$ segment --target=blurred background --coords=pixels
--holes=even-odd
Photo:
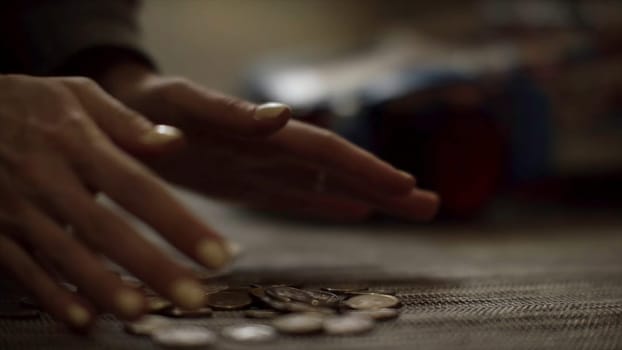
[[[528,210],[541,213],[551,210],[614,211],[622,210],[622,1],[486,1],[312,0],[146,0],[142,14],[145,42],[164,72],[187,76],[210,87],[257,101],[279,100],[293,106],[296,117],[334,130],[399,167],[415,173],[421,186],[439,191],[443,199],[442,219],[460,220],[503,215],[513,211]]]

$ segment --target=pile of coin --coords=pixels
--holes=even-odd
[[[256,320],[251,322],[244,322],[223,328],[219,332],[221,337],[238,342],[255,343],[271,341],[277,338],[279,333],[296,335],[303,334],[354,335],[371,331],[377,322],[397,318],[399,314],[400,301],[393,291],[382,290],[383,294],[367,288],[353,287],[327,287],[319,289],[301,288],[288,285],[261,285],[251,284],[244,286],[238,285],[234,287],[206,285],[207,305],[203,309],[190,311],[177,308],[167,301],[154,295],[149,296],[150,313],[139,320],[125,325],[125,329],[129,334],[150,336],[154,342],[164,347],[184,348],[210,345],[217,341],[218,333],[206,327],[188,324],[179,320],[189,318],[217,317],[219,311],[243,311],[244,318]]]

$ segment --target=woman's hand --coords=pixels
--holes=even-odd
[[[227,244],[213,231],[206,227],[172,196],[159,178],[128,155],[123,150],[138,154],[161,154],[177,148],[184,142],[181,133],[173,127],[156,126],[108,95],[90,80],[82,78],[42,78],[0,75],[0,221],[0,266],[16,277],[52,315],[74,327],[85,328],[92,322],[95,310],[111,312],[123,319],[134,319],[145,311],[145,299],[140,292],[126,285],[103,265],[100,254],[121,265],[159,293],[185,309],[203,306],[204,294],[200,285],[188,268],[179,264],[143,238],[121,217],[96,202],[91,190],[103,192],[125,209],[139,217],[185,254],[210,268],[222,267],[230,258]],[[67,290],[58,283],[61,279],[78,286],[78,293]],[[65,231],[66,224],[73,228],[73,236]]]
[[[438,195],[416,188],[414,177],[396,169],[367,152],[355,146],[332,132],[297,121],[287,121],[290,113],[286,106],[279,104],[256,105],[203,88],[188,80],[159,76],[138,65],[123,65],[109,71],[102,81],[103,86],[122,101],[154,121],[174,125],[184,130],[189,144],[185,149],[168,157],[153,159],[149,162],[156,170],[172,181],[210,195],[265,209],[308,216],[341,220],[360,220],[376,210],[412,220],[430,220],[435,214],[439,205]],[[261,115],[262,109],[272,112]]]

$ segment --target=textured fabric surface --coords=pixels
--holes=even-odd
[[[572,222],[554,219],[522,221],[503,220],[496,224],[460,226],[434,226],[381,223],[354,226],[344,225],[313,225],[292,221],[278,221],[220,208],[184,195],[199,213],[231,238],[243,244],[245,252],[226,275],[218,277],[233,282],[293,282],[312,287],[347,281],[356,282],[373,287],[394,288],[403,302],[402,313],[399,319],[382,323],[371,333],[361,336],[282,336],[276,342],[264,345],[241,345],[223,340],[214,348],[229,349],[501,349],[622,349],[622,222],[614,218],[562,216],[565,220],[572,217]],[[126,335],[117,321],[107,315],[103,317],[88,337],[73,336],[45,315],[37,320],[0,320],[0,349],[155,349],[148,339]],[[240,312],[216,312],[213,318],[186,322],[202,324],[217,330],[227,325],[244,322]],[[6,287],[0,307],[8,307],[16,301]]]

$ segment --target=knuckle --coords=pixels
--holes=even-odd
[[[88,90],[94,90],[99,89],[99,85],[94,81],[91,79],[87,77],[79,76],[76,76],[72,77],[68,77],[62,78],[62,81],[71,86],[77,87]]]
[[[154,88],[158,96],[165,99],[176,99],[176,98],[180,92],[185,92],[190,88],[191,84],[189,80],[185,78],[181,77],[170,77],[160,84]]]
[[[327,147],[331,148],[338,145],[340,143],[341,137],[334,132],[330,130],[322,129],[324,130],[321,130],[319,135],[322,143],[324,145]]]

